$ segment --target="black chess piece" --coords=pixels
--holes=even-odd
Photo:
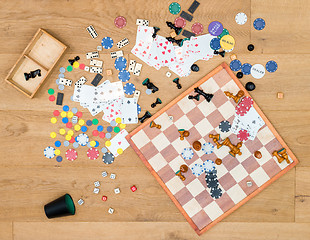
[[[225,55],[225,51],[220,52],[216,50],[214,50],[214,54],[217,55],[221,55],[223,58]]]
[[[173,43],[175,43],[179,46],[181,46],[182,40],[184,39],[177,39],[170,37],[166,37],[167,40]]]
[[[182,47],[181,46],[183,39],[177,39],[179,40],[175,40],[175,42],[178,46]]]
[[[198,72],[199,70],[199,66],[196,64],[194,64],[191,66],[191,70],[194,72]]]
[[[73,59],[76,61],[80,60],[80,58],[81,57],[77,56]]]
[[[159,90],[154,84],[150,82],[149,78],[146,78],[142,83],[142,85],[147,86],[148,89],[152,89],[152,93],[154,93]]]
[[[198,93],[197,95],[193,96],[195,95],[190,95],[189,94],[188,99],[196,99],[194,100],[199,101],[200,97],[200,96]]]
[[[249,44],[247,47],[248,51],[253,51],[254,49],[254,45],[253,44]]]
[[[151,106],[153,108],[155,108],[157,104],[162,104],[162,102],[160,98],[158,98],[157,97],[156,102],[152,103]]]
[[[175,31],[176,34],[179,35],[181,33],[182,29],[181,27],[176,27],[172,22],[166,21],[167,26]]]
[[[151,117],[152,116],[150,112],[148,111],[146,111],[144,115],[142,117],[138,118],[141,123],[143,123],[146,119]]]
[[[176,39],[169,36],[170,37],[166,37],[166,39],[170,42],[175,43],[176,41]]]
[[[178,89],[181,89],[182,87],[182,86],[179,82],[179,78],[177,78],[173,79],[173,82],[176,83]]]
[[[153,27],[154,31],[153,36],[152,34],[152,38],[156,38],[157,34],[157,32],[161,29],[158,27]]]
[[[80,60],[80,58],[81,57],[77,56],[73,59],[69,59],[68,61],[70,64],[72,66],[74,62]]]
[[[254,83],[253,82],[249,82],[247,83],[246,83],[245,87],[247,91],[251,91],[255,90],[256,87]]]
[[[27,81],[31,78],[32,78],[30,73],[24,73],[25,80]]]
[[[30,71],[30,73],[24,73],[25,80],[27,81],[31,78],[36,78],[34,77],[39,76],[40,78],[41,74],[41,69],[36,69],[38,70]]]
[[[194,87],[194,91],[200,95],[201,95],[208,101],[206,102],[210,102],[213,97],[213,94],[209,94],[204,92],[203,90],[198,88],[197,86],[195,89]]]

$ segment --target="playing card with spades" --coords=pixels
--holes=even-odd
[[[138,122],[137,105],[137,99],[135,98],[123,98],[121,104],[122,123],[127,124],[134,124]]]

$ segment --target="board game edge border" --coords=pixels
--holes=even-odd
[[[256,110],[263,119],[266,124],[283,147],[285,147],[289,155],[293,161],[291,164],[267,181],[267,182],[250,194],[245,198],[212,222],[200,230],[197,226],[188,215],[180,204],[156,172],[148,162],[147,160],[135,144],[130,138],[134,135],[167,110],[182,99],[187,95],[194,90],[194,88],[199,86],[203,83],[222,70],[225,69],[230,76],[238,86],[242,90],[244,91],[245,95],[251,97],[241,83],[230,69],[228,65],[224,62],[217,67],[182,93],[176,98],[160,110],[145,122],[128,134],[126,138],[129,142],[131,146],[161,186],[165,191],[176,206],[186,219],[197,234],[200,235],[207,231],[232,213],[267,187],[291,169],[296,166],[299,162],[296,157],[290,149],[265,115],[253,99],[253,105]]]

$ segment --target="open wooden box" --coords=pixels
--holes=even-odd
[[[67,47],[67,46],[62,43],[42,29],[39,29],[20,57],[9,73],[5,80],[10,84],[30,98],[32,98],[38,90],[41,85],[47,77],[63,54]],[[27,81],[25,80],[24,73],[28,73],[37,69],[41,69],[41,75],[34,78],[31,78]]]

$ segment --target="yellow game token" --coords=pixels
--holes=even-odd
[[[74,127],[75,131],[79,131],[81,129],[80,125],[75,125]]]
[[[80,119],[78,122],[79,125],[82,126],[86,123],[85,122],[83,119]]]
[[[72,136],[71,136],[67,134],[65,137],[66,140],[69,141],[71,140]]]
[[[123,153],[123,149],[122,148],[118,148],[120,149],[117,149],[117,153],[121,155]]]
[[[230,35],[226,35],[222,37],[220,41],[220,43],[221,47],[225,50],[230,50],[234,48],[235,42],[234,38]]]
[[[57,121],[58,120],[54,117],[52,118],[51,119],[51,123],[55,124]]]
[[[57,134],[55,132],[51,132],[50,135],[51,138],[56,138]]]
[[[73,67],[76,68],[80,67],[79,66],[79,63],[77,61],[73,63]]]
[[[70,118],[72,118],[74,115],[71,111],[67,113],[67,117]]]
[[[60,155],[60,150],[59,149],[55,149],[54,153],[55,153],[56,156]]]
[[[73,136],[74,132],[71,130],[70,129],[67,133],[68,135]]]
[[[62,136],[63,135],[66,133],[66,130],[62,128],[62,129],[59,130],[59,132]]]
[[[118,123],[121,123],[121,118],[117,117],[119,118],[117,118],[114,120]]]
[[[111,142],[110,141],[106,141],[105,144],[106,147],[110,147],[111,146]]]
[[[93,139],[91,142],[90,140],[90,144],[93,148],[96,144],[96,143]]]
[[[124,129],[126,126],[126,124],[122,124],[124,123],[120,124],[120,128]]]
[[[62,118],[66,117],[67,115],[68,114],[64,111],[62,111],[61,114],[60,114]]]

